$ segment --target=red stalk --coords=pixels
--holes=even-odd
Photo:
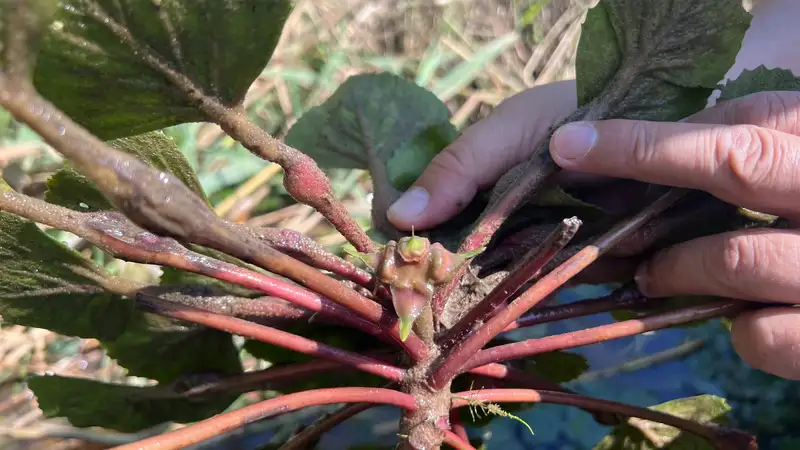
[[[347,420],[377,405],[367,403],[356,403],[345,406],[333,413],[319,420],[315,423],[298,433],[281,446],[278,450],[305,450],[309,448],[310,443],[319,438],[325,433]]]
[[[139,294],[136,302],[152,310],[157,314],[203,325],[212,328],[257,340],[301,353],[332,360],[354,367],[366,372],[397,382],[401,381],[405,374],[405,370],[385,363],[379,360],[330,346],[284,331],[229,316],[217,314],[164,301],[153,296]]]
[[[476,324],[483,323],[508,301],[521,287],[539,275],[544,267],[564,248],[574,236],[582,223],[574,217],[562,221],[558,226],[545,240],[542,244],[523,257],[521,263],[477,305],[472,309],[448,331],[443,340],[445,346],[452,345],[453,341],[460,340],[469,333]]]
[[[662,299],[654,299],[645,297],[635,289],[620,289],[607,296],[560,305],[536,308],[531,312],[519,318],[503,330],[505,332],[513,330],[566,319],[586,316],[633,307],[638,307],[662,301]]]
[[[671,189],[635,216],[620,223],[601,236],[591,246],[590,244],[543,277],[504,309],[500,311],[470,336],[455,347],[431,377],[431,385],[437,389],[441,389],[459,372],[466,362],[493,338],[526,312],[592,263],[600,256],[618,242],[643,225],[653,217],[669,207],[688,191],[682,189]]]
[[[453,402],[453,408],[469,406],[470,401],[506,403],[512,402],[519,403],[543,403],[567,405],[600,412],[619,414],[630,417],[635,417],[668,425],[687,431],[702,437],[714,444],[718,443],[720,439],[720,427],[713,424],[708,425],[652,410],[633,406],[611,401],[592,398],[570,393],[521,389],[496,389],[492,390],[468,391],[454,394],[456,398]]]
[[[641,318],[628,320],[571,332],[497,346],[479,352],[464,365],[465,369],[482,366],[486,364],[520,358],[557,350],[562,350],[635,335],[647,332],[720,316],[724,316],[737,313],[751,305],[741,301],[715,301]]]
[[[448,445],[457,450],[476,450],[469,442],[468,440],[451,431],[444,431],[444,438],[443,442]]]
[[[459,414],[455,410],[451,410],[449,417],[450,424],[452,432],[461,439],[466,442],[470,441],[469,440],[467,432],[462,422]]]
[[[410,395],[393,390],[380,388],[347,387],[320,389],[284,395],[212,417],[180,429],[122,446],[114,447],[114,450],[175,450],[184,448],[225,433],[247,424],[303,408],[313,406],[343,403],[365,403],[393,405],[404,409],[413,410],[417,408],[416,400]]]

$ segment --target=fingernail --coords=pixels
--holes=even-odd
[[[563,126],[557,130],[552,139],[554,153],[562,159],[572,161],[578,160],[586,155],[595,146],[597,139],[597,134],[596,130],[592,124],[588,122],[575,122]]]
[[[409,222],[415,219],[423,213],[429,202],[429,194],[424,188],[418,187],[413,187],[407,191],[388,209],[387,214],[392,221],[398,221]]]

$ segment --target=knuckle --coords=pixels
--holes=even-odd
[[[651,165],[656,154],[656,138],[652,128],[648,123],[640,121],[636,121],[631,124],[630,131],[630,138],[627,142],[632,142],[633,146],[631,150],[629,163],[634,170]]]
[[[757,280],[770,271],[774,258],[775,250],[764,236],[749,235],[731,235],[724,238],[721,256],[721,267],[707,267],[709,273],[717,277],[717,281],[735,293],[743,294],[748,297],[759,294],[755,292],[748,292],[751,285],[747,280]]]
[[[443,152],[436,156],[431,162],[432,165],[461,176],[468,176],[472,173],[472,169],[470,152],[458,147],[454,147]]]
[[[752,195],[758,188],[772,184],[778,170],[783,148],[776,136],[765,129],[752,125],[735,125],[719,133],[715,147],[715,158],[717,166],[725,170],[733,182],[732,188],[741,194]]]
[[[724,111],[727,115],[725,123],[738,124],[753,124],[768,128],[780,130],[791,133],[797,133],[800,129],[800,92],[768,91],[752,94],[729,102]]]

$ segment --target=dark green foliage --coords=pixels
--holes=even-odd
[[[738,0],[715,1],[679,0],[667,2],[652,2],[644,0],[604,0],[589,11],[583,26],[576,61],[576,68],[579,105],[590,105],[604,118],[620,118],[654,120],[679,120],[703,108],[708,97],[733,63],[751,19]]]
[[[106,293],[102,287],[105,277],[101,270],[90,261],[45,234],[33,223],[0,211],[0,309],[4,322],[48,329],[61,334],[86,338],[115,339],[124,331],[133,312],[133,303],[116,295]]]
[[[289,0],[176,1],[100,0],[82,1],[61,1],[60,9],[42,42],[34,76],[35,85],[42,94],[77,121],[103,140],[139,134],[181,123],[203,120],[205,116],[197,110],[184,86],[176,86],[185,80],[205,95],[227,106],[240,104],[251,83],[261,72],[271,56],[292,6]]]
[[[797,77],[789,70],[777,68],[769,69],[762,65],[752,70],[744,70],[735,80],[729,81],[721,88],[721,93],[718,101],[725,101],[759,92],[768,91],[800,91],[800,77]]]
[[[87,379],[52,376],[33,376],[28,381],[28,385],[36,395],[39,406],[47,417],[67,417],[72,425],[79,427],[99,426],[124,432],[135,432],[167,422],[194,422],[222,412],[236,399],[236,395],[222,395],[211,398],[185,398],[176,393],[157,387],[137,387],[106,383]]]

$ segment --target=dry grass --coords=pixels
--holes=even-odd
[[[485,116],[505,97],[532,86],[574,76],[573,57],[586,0],[551,0],[530,27],[517,27],[521,11],[536,1],[482,0],[301,0],[286,26],[284,36],[266,73],[254,83],[245,102],[254,118],[270,125],[273,133],[282,136],[304,111],[326,99],[347,77],[359,73],[390,69],[417,79],[447,102],[456,124],[463,127]],[[125,377],[124,370],[106,357],[96,341],[67,338],[43,330],[12,326],[0,327],[0,371],[2,378],[0,397],[0,448],[9,450],[68,449],[106,449],[110,442],[134,438],[100,430],[76,430],[62,420],[45,420],[31,395],[18,380],[26,374],[44,372],[122,382],[144,382]],[[269,166],[232,189],[215,204],[218,212],[226,217],[255,224],[280,226],[314,234],[328,246],[342,244],[340,237],[323,226],[321,217],[303,205],[285,205],[259,213],[253,209],[276,189],[271,182],[279,171]],[[42,155],[43,144],[34,142],[9,142],[0,135],[0,168],[7,179],[12,177],[23,192],[41,195],[43,181],[55,166],[26,170],[31,164],[16,164]],[[198,153],[229,149],[219,128],[213,125],[202,125],[194,131]],[[343,199],[355,214],[366,217],[369,209],[364,194],[370,187],[357,177]],[[500,52],[487,58],[487,51],[499,42],[507,42]],[[305,81],[295,74],[312,74]]]

